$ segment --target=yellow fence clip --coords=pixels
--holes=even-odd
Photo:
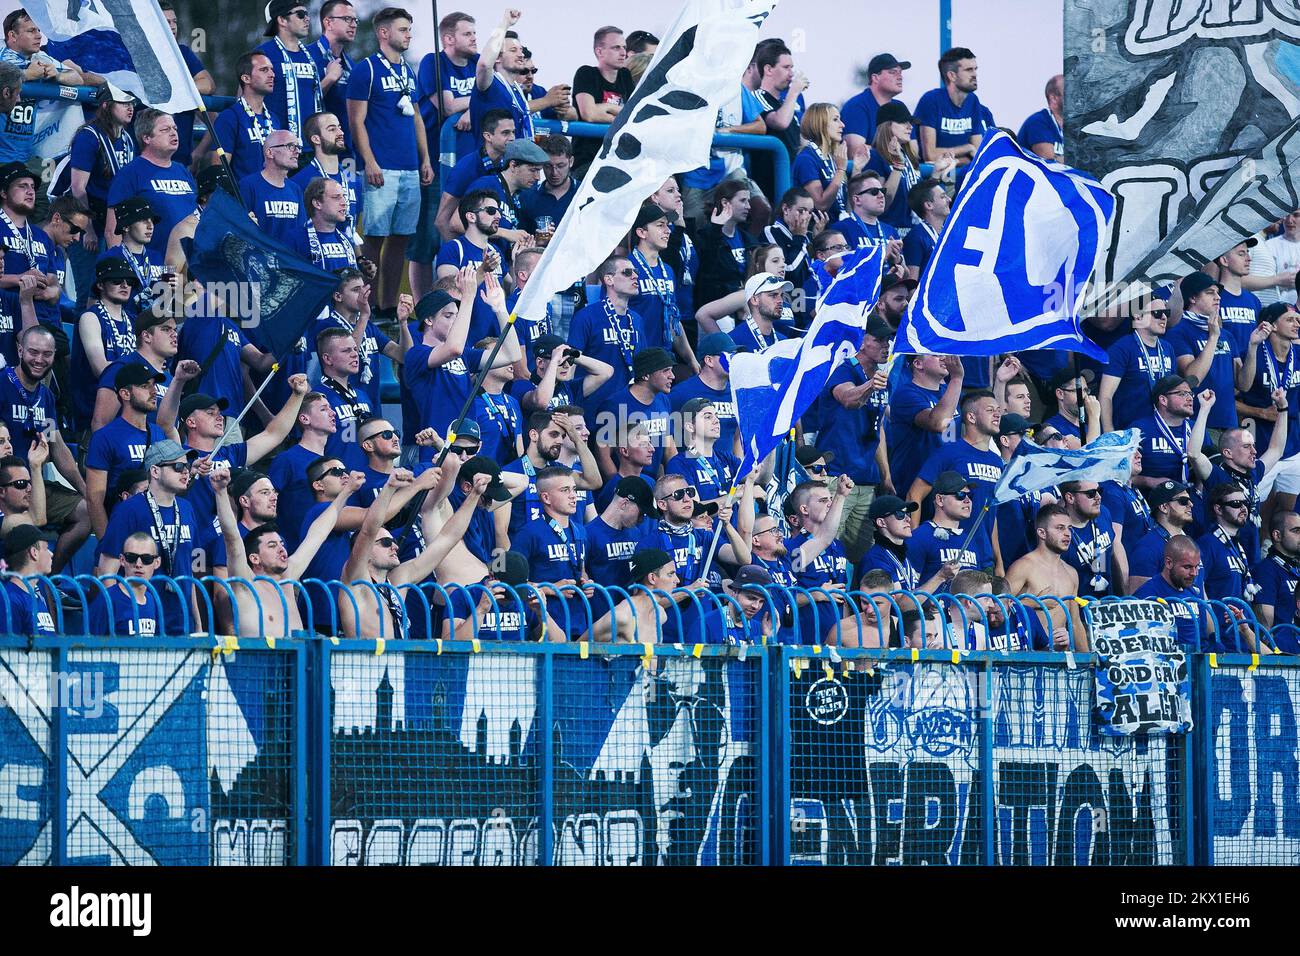
[[[238,637],[232,635],[223,637],[223,653],[228,656],[234,655],[238,649]]]
[[[803,669],[802,661],[798,659],[794,659],[792,662],[792,668],[796,680],[801,678]]]
[[[329,639],[332,645],[337,646],[340,642],[338,636],[330,635]]]
[[[474,653],[481,653],[481,646],[479,638],[476,637],[471,639],[472,647]]]
[[[915,663],[919,661],[919,649],[914,647],[910,649],[911,662]]]
[[[584,660],[588,659],[589,653],[589,644],[585,641],[579,641],[579,653],[580,659]]]
[[[654,657],[653,648],[653,644],[647,641],[643,642],[644,658],[647,662]]]
[[[384,652],[386,643],[384,638],[376,638],[374,655],[377,656],[381,656]]]
[[[953,648],[951,658],[953,664],[959,664],[961,660],[961,650]]]
[[[834,678],[834,670],[832,664],[828,661],[823,661],[823,667],[826,679],[830,680]]]
[[[1210,668],[1214,669],[1218,669],[1217,654],[1215,653],[1209,653],[1207,656],[1208,663]]]
[[[692,650],[692,656],[697,659],[701,658],[704,647],[704,643],[696,643]]]
[[[443,651],[443,640],[439,637],[436,641],[437,651],[437,655],[441,655]]]
[[[819,655],[821,652],[821,645],[817,645],[815,644],[812,649],[813,656]]]
[[[1260,659],[1258,653],[1252,653],[1251,657],[1252,659],[1250,664],[1247,669],[1248,671],[1252,671],[1258,668]]]
[[[265,636],[265,640],[267,645],[269,649],[274,650],[276,646],[276,638],[272,636]]]

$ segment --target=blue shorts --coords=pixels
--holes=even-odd
[[[384,185],[376,189],[367,182],[364,189],[364,225],[363,234],[367,236],[411,235],[415,233],[420,211],[420,186],[418,170],[383,170]]]

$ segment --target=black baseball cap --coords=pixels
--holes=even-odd
[[[696,351],[697,358],[727,354],[733,354],[739,351],[738,347],[729,334],[725,332],[707,333],[700,337],[698,347]]]
[[[229,491],[232,496],[237,499],[247,492],[255,483],[264,478],[268,477],[265,473],[249,468],[243,468],[235,471],[232,475],[229,485]]]
[[[877,116],[877,126],[885,122],[896,122],[913,124],[917,122],[904,103],[896,100],[892,100],[878,107]]]
[[[899,285],[907,286],[910,291],[914,291],[918,285],[918,280],[903,276],[901,277],[896,274],[891,272],[882,279],[881,292],[882,296],[887,291],[892,288]]]
[[[656,514],[652,490],[645,480],[638,476],[627,476],[620,479],[615,488],[615,495],[633,502],[640,510],[643,516]]]
[[[656,204],[652,203],[645,203],[638,211],[634,224],[634,230],[640,228],[657,221],[669,218],[669,214],[663,208]]]
[[[459,305],[459,300],[445,290],[435,289],[422,297],[416,305],[414,314],[417,319],[423,320],[435,315],[439,312],[448,304],[454,302]]]
[[[205,166],[196,176],[197,192],[198,197],[202,198],[211,194],[218,188],[222,188],[233,197],[238,198],[238,194],[232,181],[221,165]]]
[[[636,550],[632,556],[630,564],[630,578],[634,581],[642,581],[648,574],[659,570],[666,565],[675,563],[672,556],[667,552],[659,548],[651,547],[644,547]]]
[[[900,511],[904,511],[910,514],[916,512],[920,507],[918,503],[904,500],[894,495],[881,495],[874,498],[869,509],[869,519],[873,520],[891,515]]]
[[[121,236],[130,225],[147,219],[153,221],[156,226],[161,220],[147,199],[140,197],[132,197],[118,203],[114,208],[116,222],[115,233]]]
[[[1265,322],[1275,322],[1283,315],[1290,311],[1296,311],[1296,306],[1290,303],[1283,301],[1279,301],[1268,305],[1263,308],[1259,314],[1257,324]]]
[[[795,455],[796,459],[801,466],[806,466],[812,462],[822,458],[828,465],[835,458],[834,453],[829,451],[823,451],[811,445],[801,445],[796,448]]]
[[[483,455],[475,455],[462,464],[458,477],[458,481],[466,481],[473,485],[473,479],[480,474],[488,474],[492,477],[485,494],[492,500],[500,502],[508,500],[512,497],[500,478],[501,472],[500,466],[495,460]]]
[[[142,364],[131,362],[123,365],[116,374],[114,380],[114,389],[118,390],[134,386],[141,386],[159,381],[163,378],[151,368]]]
[[[123,258],[116,256],[107,256],[99,261],[96,265],[93,285],[98,286],[106,282],[124,280],[130,283],[133,287],[138,289],[141,284],[139,277],[129,263]]]
[[[132,321],[133,330],[138,337],[143,332],[161,325],[175,317],[169,312],[168,305],[163,301],[159,300],[152,303],[150,307],[139,312]]]
[[[3,555],[8,559],[34,546],[41,540],[52,543],[57,539],[55,535],[44,532],[34,524],[20,524],[10,530],[3,540]]]
[[[675,364],[670,354],[664,348],[652,347],[638,351],[633,361],[633,379],[638,380],[665,369],[672,368]]]
[[[740,567],[731,582],[731,587],[736,590],[755,590],[762,594],[764,588],[772,585],[773,579],[769,570],[761,565],[755,564],[748,564]]]
[[[869,78],[875,74],[899,67],[905,70],[910,69],[911,65],[910,61],[899,61],[892,53],[881,53],[872,57],[868,65],[867,73]]]
[[[1152,399],[1173,391],[1184,384],[1189,385],[1194,392],[1199,384],[1199,379],[1195,376],[1183,376],[1174,374],[1164,376],[1156,382],[1152,389]]]
[[[942,494],[946,495],[955,493],[967,488],[971,487],[971,483],[955,471],[944,471],[937,476],[931,493],[937,495]]]
[[[1148,491],[1149,503],[1153,507],[1170,502],[1180,494],[1184,492],[1190,492],[1191,486],[1184,483],[1172,480],[1165,480]]]
[[[575,357],[581,354],[579,350],[571,346],[567,346],[566,342],[562,337],[553,333],[545,333],[534,340],[531,346],[534,358],[550,358],[557,348],[567,347],[567,354]]]
[[[277,32],[277,19],[288,14],[292,10],[299,6],[308,6],[303,0],[270,0],[265,9],[266,16],[269,21],[263,36],[270,37],[275,36]]]
[[[502,554],[502,568],[492,570],[491,577],[499,583],[513,587],[527,583],[531,575],[530,563],[526,555],[518,551],[510,550]]]
[[[1184,302],[1188,302],[1194,297],[1212,287],[1218,287],[1218,283],[1204,272],[1198,270],[1191,273],[1182,279],[1179,286]]]
[[[865,330],[865,334],[881,340],[892,340],[896,334],[896,330],[884,319],[873,313],[868,319]]]
[[[1030,431],[1036,425],[1017,413],[1005,413],[1001,419],[999,430],[999,436],[1023,435]]]
[[[224,412],[230,406],[227,398],[217,398],[204,393],[195,393],[184,398],[180,404],[179,419],[183,423],[195,410],[210,408],[214,406]]]
[[[23,162],[13,161],[0,166],[0,190],[6,189],[14,182],[22,178],[30,178],[35,183],[37,177]]]
[[[1077,370],[1071,367],[1067,367],[1052,375],[1048,381],[1049,387],[1054,390],[1073,382],[1078,378],[1082,378],[1090,385],[1095,381],[1095,373],[1090,369],[1085,368]]]

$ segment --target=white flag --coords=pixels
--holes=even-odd
[[[642,203],[672,175],[707,165],[719,109],[734,97],[743,73],[752,56],[760,26],[776,4],[776,0],[689,0],[660,44],[654,58],[632,96],[606,134],[604,143],[514,308],[519,317],[541,319],[552,296],[593,272],[629,232]]]
[[[1069,481],[1094,481],[1099,483],[1112,480],[1127,483],[1131,478],[1132,457],[1141,440],[1141,433],[1137,428],[1118,432],[1109,432],[1079,449],[1047,449],[1023,438],[1017,454],[1007,465],[994,491],[992,505],[1015,500],[1022,495],[1038,491]]]

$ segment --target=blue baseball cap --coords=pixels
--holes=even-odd
[[[697,353],[697,357],[715,356],[723,354],[734,354],[740,350],[729,334],[723,331],[707,334],[700,338]]]

